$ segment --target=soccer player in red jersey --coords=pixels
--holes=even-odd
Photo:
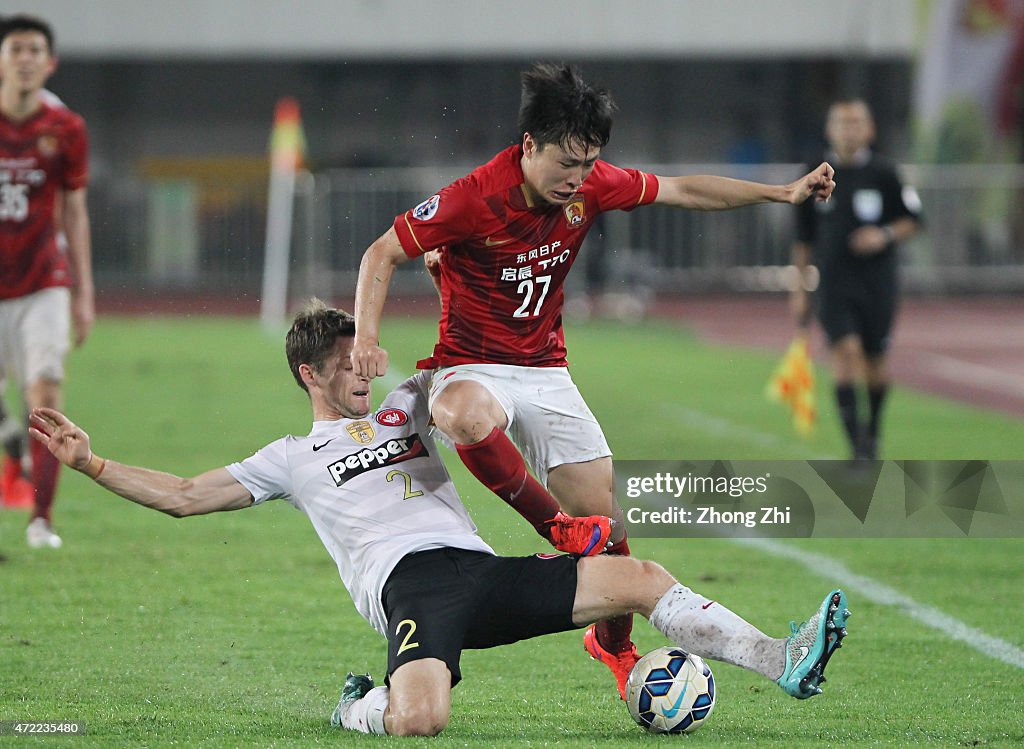
[[[41,91],[56,68],[53,31],[45,21],[25,14],[5,18],[0,35],[0,362],[4,371],[16,381],[27,407],[61,407],[64,364],[73,320],[75,344],[82,344],[90,332],[95,315],[86,191],[88,177],[86,132],[83,119],[66,108],[44,101]],[[27,533],[28,545],[35,547],[59,547],[62,541],[52,530],[50,518],[60,463],[47,451],[32,443],[32,482],[35,488],[35,503]],[[58,241],[58,215],[66,236],[66,251]]]
[[[563,282],[591,225],[601,212],[657,204],[700,210],[721,210],[765,202],[801,203],[811,197],[826,201],[834,187],[832,167],[825,162],[793,184],[774,186],[713,176],[664,177],[612,165],[600,159],[601,148],[609,142],[614,105],[609,93],[587,85],[573,66],[538,64],[523,74],[518,143],[397,218],[391,228],[370,246],[362,258],[356,294],[357,333],[351,359],[358,373],[372,378],[386,373],[387,353],[378,346],[379,324],[391,275],[398,264],[427,253],[440,280],[442,307],[439,344],[418,366],[434,370],[429,406],[437,427],[453,444],[466,466],[481,482],[513,506],[543,534],[560,508],[570,516],[605,515],[615,520],[609,553],[629,554],[622,513],[615,500],[611,452],[599,426],[569,376],[562,328]],[[587,630],[584,642],[589,653],[611,667],[622,695],[626,678],[637,658],[629,617],[619,617]]]

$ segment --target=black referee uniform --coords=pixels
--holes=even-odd
[[[893,163],[867,151],[861,164],[835,166],[836,190],[828,202],[807,201],[798,207],[797,240],[811,245],[820,276],[817,297],[818,316],[831,344],[849,334],[859,334],[866,355],[875,356],[886,351],[898,300],[898,259],[895,245],[891,243],[884,251],[870,255],[856,255],[849,245],[849,237],[856,229],[866,225],[885,226],[900,218],[909,217],[919,220],[920,202],[903,186]]]
[[[899,290],[897,246],[892,241],[880,252],[865,255],[855,253],[850,246],[850,237],[858,228],[869,225],[886,227],[896,220],[908,217],[920,222],[920,202],[915,191],[903,184],[893,163],[864,148],[852,163],[839,164],[834,154],[828,154],[835,169],[836,188],[829,202],[808,201],[798,206],[797,241],[810,245],[819,274],[819,283],[816,295],[817,314],[831,346],[850,334],[859,336],[866,358],[878,358],[886,353],[898,302]],[[855,445],[857,457],[874,458],[877,412],[884,392],[870,393],[872,416],[867,434],[859,431],[855,397],[849,385],[837,385],[837,399],[844,422]]]

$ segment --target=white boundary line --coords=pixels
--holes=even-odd
[[[757,446],[770,448],[774,450],[782,449],[804,460],[840,460],[840,456],[829,454],[808,455],[808,444],[795,435],[790,439],[786,438],[735,422],[725,418],[714,416],[699,409],[689,407],[678,403],[662,402],[656,406],[662,412],[669,412],[686,425],[710,434],[741,440]]]
[[[939,354],[925,353],[920,356],[934,373],[946,381],[974,386],[985,390],[1015,397],[1024,397],[1024,376],[998,369]]]
[[[1024,651],[1009,642],[985,633],[933,607],[923,604],[891,587],[868,577],[855,573],[842,563],[824,555],[806,551],[768,539],[732,539],[735,543],[754,548],[774,556],[782,557],[798,562],[813,572],[835,581],[848,591],[854,591],[875,603],[897,607],[912,618],[955,640],[960,641],[979,652],[1016,668],[1024,669]]]

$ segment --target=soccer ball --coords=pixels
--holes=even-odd
[[[701,658],[676,647],[662,647],[645,654],[630,671],[626,686],[626,703],[632,717],[640,726],[653,733],[680,733],[694,731],[707,721],[715,705],[715,682],[710,668]]]

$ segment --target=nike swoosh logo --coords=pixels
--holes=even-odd
[[[509,242],[514,240],[511,238],[500,240],[493,240],[489,235],[484,241],[485,247],[492,247],[502,245]]]
[[[801,657],[793,665],[793,670],[795,670],[809,654],[809,648],[805,646],[800,646],[801,653]]]
[[[332,438],[327,441],[319,445],[314,444],[312,448],[314,452],[318,451],[323,448],[327,446],[334,438]]]
[[[715,601],[710,601],[709,603],[702,605],[702,609],[706,610],[707,609],[715,603],[717,602]]]
[[[508,501],[510,505],[514,506],[516,500],[523,490],[527,481],[527,477],[525,474],[523,481],[518,489],[510,493]]]
[[[688,689],[689,682],[685,682],[683,689],[672,707],[666,710],[662,709],[662,715],[665,717],[670,719],[675,717],[681,708],[682,702]]]

